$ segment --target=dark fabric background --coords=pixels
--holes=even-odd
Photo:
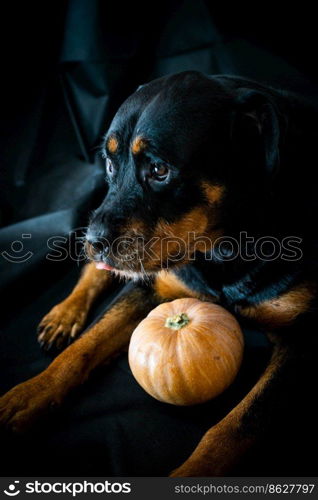
[[[36,374],[48,365],[53,356],[42,352],[36,342],[35,329],[42,316],[56,303],[63,299],[75,284],[81,263],[75,257],[49,261],[47,239],[53,236],[66,236],[75,228],[85,227],[89,211],[98,205],[105,191],[104,168],[96,153],[103,134],[120,103],[141,84],[161,75],[189,69],[196,69],[210,74],[225,73],[246,76],[298,91],[317,101],[314,13],[296,10],[283,13],[264,11],[258,6],[247,12],[238,7],[215,6],[215,2],[193,1],[163,1],[146,6],[138,2],[112,2],[92,0],[75,0],[68,2],[12,2],[9,8],[1,7],[2,91],[0,153],[1,212],[0,217],[1,313],[0,332],[1,368],[0,393]],[[267,342],[261,334],[246,330],[246,349],[243,367],[234,385],[215,401],[192,408],[177,408],[154,401],[135,382],[128,367],[126,355],[122,355],[109,367],[100,369],[87,384],[74,393],[62,410],[27,436],[3,442],[1,449],[2,475],[154,475],[165,475],[184,460],[207,429],[224,415],[246,393],[263,369],[269,354]],[[304,387],[290,388],[290,407],[279,414],[269,434],[264,433],[263,441],[235,472],[244,475],[315,475],[309,453],[316,449],[312,392]],[[109,301],[108,296],[97,305],[95,314],[104,309]],[[313,374],[308,367],[308,380]]]

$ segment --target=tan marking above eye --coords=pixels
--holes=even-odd
[[[107,140],[107,148],[109,152],[115,154],[118,148],[118,141],[116,137],[112,136]]]
[[[203,188],[204,195],[208,201],[212,204],[220,202],[223,196],[225,191],[225,187],[219,184],[213,184],[206,181],[203,181],[201,184],[202,190]]]
[[[145,149],[147,145],[147,141],[142,137],[141,136],[137,136],[133,141],[131,146],[131,150],[133,154],[137,154],[144,150]]]

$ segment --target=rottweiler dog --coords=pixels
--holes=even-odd
[[[92,370],[127,347],[132,331],[151,309],[162,302],[184,297],[192,297],[219,303],[238,317],[250,322],[266,332],[273,346],[270,362],[257,383],[237,406],[206,433],[186,462],[173,472],[171,476],[202,476],[227,475],[257,440],[264,429],[275,417],[276,406],[284,399],[286,388],[297,375],[297,361],[313,348],[310,333],[317,314],[317,238],[312,222],[317,212],[316,182],[313,173],[317,139],[317,110],[299,96],[242,78],[223,75],[207,76],[192,70],[158,79],[142,86],[123,103],[113,120],[105,137],[103,148],[108,187],[105,199],[92,216],[86,234],[85,248],[89,261],[72,293],[46,315],[40,324],[38,338],[43,347],[66,347],[44,372],[12,389],[0,399],[1,422],[13,430],[22,431],[32,424],[53,405],[60,405],[71,390],[86,380]],[[121,277],[131,281],[100,319],[74,342],[84,328],[87,315],[95,299]]]

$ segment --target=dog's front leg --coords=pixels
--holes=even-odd
[[[0,399],[0,424],[14,431],[22,431],[29,427],[43,414],[47,413],[51,406],[60,405],[69,392],[74,388],[85,381],[92,370],[118,353],[127,346],[132,332],[138,323],[154,305],[152,301],[152,295],[150,290],[128,284],[118,301],[106,312],[102,318],[56,358],[46,370],[33,378],[13,388]]]
[[[207,431],[190,457],[178,468],[172,472],[171,477],[212,476],[228,476],[232,471],[234,466],[241,460],[244,455],[257,441],[262,435],[271,420],[284,396],[287,379],[289,384],[292,383],[291,378],[285,376],[286,372],[297,373],[297,369],[295,353],[295,347],[280,342],[275,344],[270,362],[262,376],[253,388],[237,406],[224,418],[217,424]]]
[[[96,269],[95,263],[91,262],[85,266],[78,282],[69,296],[53,308],[42,320],[38,328],[38,339],[41,345],[47,350],[55,345],[59,350],[76,338],[84,328],[88,313],[93,303],[98,296],[113,283],[114,279],[112,273]]]

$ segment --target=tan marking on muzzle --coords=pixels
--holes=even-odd
[[[159,221],[152,235],[159,238],[158,243],[153,246],[154,251],[160,255],[162,262],[178,254],[181,246],[181,250],[189,256],[196,250],[206,251],[211,247],[215,238],[221,235],[220,230],[215,233],[209,230],[210,222],[206,208],[200,205],[189,212],[179,220],[173,223],[168,223],[163,220]],[[208,246],[206,240],[208,240]]]

